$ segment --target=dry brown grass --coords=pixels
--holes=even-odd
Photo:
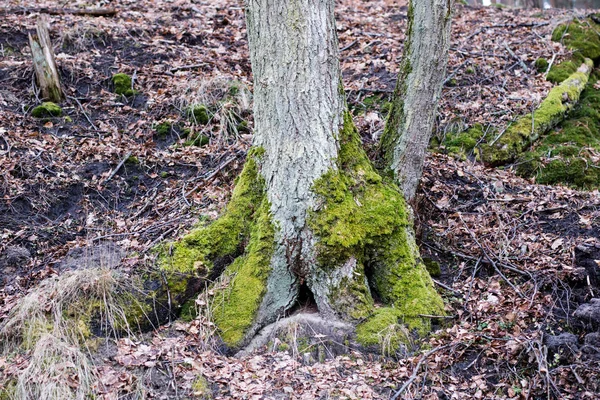
[[[83,399],[91,392],[91,385],[95,379],[93,364],[88,356],[87,342],[92,336],[92,330],[111,335],[116,335],[123,332],[131,334],[130,323],[132,315],[144,316],[143,312],[144,306],[135,299],[136,288],[125,275],[107,268],[85,268],[77,270],[68,271],[59,276],[48,278],[22,299],[0,326],[0,336],[5,353],[16,353],[21,349],[32,350],[32,355],[28,367],[19,374],[14,398],[23,400],[44,399],[50,400]]]

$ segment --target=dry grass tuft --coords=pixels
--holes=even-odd
[[[85,268],[66,272],[59,276],[48,278],[21,300],[0,326],[1,346],[6,353],[16,353],[21,348],[34,351],[29,366],[18,375],[15,399],[46,399],[50,400],[83,399],[91,393],[91,385],[95,378],[92,362],[82,350],[86,345],[86,340],[92,337],[92,331],[104,334],[115,335],[121,332],[131,333],[130,323],[136,316],[145,318],[145,307],[135,299],[136,288],[125,275],[107,268]]]
[[[46,333],[41,336],[37,342],[28,367],[19,374],[15,392],[15,398],[25,400],[42,399],[55,400],[82,400],[88,398],[92,385],[95,380],[93,365],[78,345],[70,344],[51,334]]]
[[[223,143],[230,139],[238,139],[242,130],[247,130],[247,120],[251,114],[252,102],[252,96],[250,90],[245,84],[222,77],[215,77],[208,79],[190,81],[180,99],[178,106],[183,110],[188,110],[196,106],[202,105],[206,107],[209,113],[209,123],[204,126],[196,125],[196,134],[210,136]]]

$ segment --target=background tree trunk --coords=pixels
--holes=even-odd
[[[414,196],[422,174],[423,162],[434,126],[437,106],[445,74],[450,40],[451,14],[454,0],[410,0],[409,4],[407,37],[391,111],[382,138],[382,147],[387,163],[391,168],[407,200],[411,200]]]

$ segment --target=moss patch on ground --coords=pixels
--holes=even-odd
[[[388,306],[393,307],[408,325],[422,333],[428,331],[428,322],[417,314],[444,314],[442,299],[436,292],[430,277],[420,259],[417,245],[407,233],[411,230],[411,223],[403,197],[396,185],[385,180],[376,171],[365,153],[351,117],[348,112],[344,118],[344,126],[340,133],[340,149],[336,169],[328,172],[316,182],[313,189],[323,203],[309,216],[309,226],[319,239],[317,247],[319,264],[325,269],[338,267],[353,259],[357,262],[355,281],[351,282],[343,281],[344,289],[331,292],[332,302],[346,318],[369,317],[373,311],[373,301],[362,273],[371,278],[371,286]],[[341,297],[351,297],[353,301],[353,312],[346,311],[347,302],[340,301]]]
[[[119,95],[127,96],[131,96],[137,93],[133,88],[133,83],[132,78],[128,75],[124,73],[118,73],[113,75],[111,79],[115,93]]]
[[[32,110],[31,115],[36,118],[43,118],[60,117],[62,114],[62,108],[58,105],[52,102],[45,102],[37,106]]]
[[[391,355],[397,351],[402,345],[410,340],[407,330],[400,325],[402,316],[398,309],[388,307],[384,307],[378,309],[365,321],[357,326],[356,331],[357,341],[364,346],[371,347],[379,347],[379,350],[385,355]]]
[[[570,58],[560,63],[554,64],[548,74],[547,79],[552,82],[559,83],[568,78],[578,67],[587,58],[591,59],[597,65],[600,60],[600,24],[598,24],[591,18],[577,19],[558,25],[553,32],[552,36],[552,40],[556,42],[562,42],[568,49],[572,50],[572,54]]]

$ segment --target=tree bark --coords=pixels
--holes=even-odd
[[[409,0],[407,39],[405,43],[404,52],[390,114],[382,138],[382,147],[385,157],[407,200],[412,201],[422,174],[423,162],[434,125],[437,106],[445,74],[450,41],[451,15],[454,0]]]
[[[60,80],[57,69],[54,52],[50,38],[48,28],[48,22],[46,16],[39,16],[36,28],[36,35],[29,35],[29,41],[32,53],[33,63],[38,84],[43,98],[56,103],[60,102],[62,98],[62,91],[60,85]]]

